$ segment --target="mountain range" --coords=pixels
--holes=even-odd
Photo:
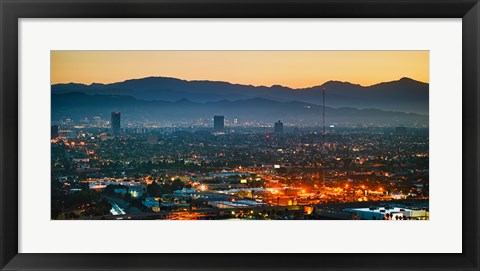
[[[323,90],[325,90],[326,104],[329,108],[339,108],[346,107],[360,109],[374,109],[428,115],[429,99],[429,84],[421,82],[405,77],[395,81],[379,83],[369,86],[363,86],[347,82],[329,81],[321,85],[296,89],[278,85],[266,86],[257,86],[236,84],[218,81],[191,81],[166,77],[148,77],[139,79],[133,79],[115,83],[107,84],[94,83],[89,85],[76,83],[60,84],[55,84],[51,86],[52,95],[64,94],[73,92],[94,95],[114,95],[111,97],[128,96],[136,100],[151,101],[174,102],[184,99],[192,103],[206,103],[221,102],[226,104],[238,101],[247,101],[257,98],[281,103],[296,102],[305,103],[318,106],[323,104]]]
[[[192,123],[197,120],[203,119],[209,123],[214,115],[224,115],[226,119],[238,118],[241,123],[251,121],[267,123],[271,124],[279,120],[285,123],[301,126],[320,126],[324,107],[315,104],[297,101],[279,101],[263,98],[257,98],[239,99],[234,101],[226,100],[202,102],[196,102],[185,99],[174,101],[142,100],[131,96],[110,94],[104,95],[95,94],[91,95],[80,92],[71,92],[60,94],[52,94],[51,98],[52,112],[52,120],[57,121],[65,118],[80,119],[100,116],[105,119],[109,119],[110,112],[118,111],[122,113],[122,120],[149,121],[154,121],[176,123]],[[375,125],[398,126],[402,125],[411,126],[428,126],[428,115],[380,110],[376,109],[360,109],[348,107],[335,108],[325,107],[327,124],[342,125]]]

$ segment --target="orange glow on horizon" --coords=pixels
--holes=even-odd
[[[153,76],[172,77],[187,80],[200,80],[223,81],[240,84],[262,85],[266,86],[280,85],[296,88],[302,88],[320,85],[329,80],[345,81],[366,86],[388,81],[393,81],[405,77],[424,82],[429,82],[429,51],[423,51],[51,51],[51,84],[76,82],[85,84],[98,83],[110,83]]]

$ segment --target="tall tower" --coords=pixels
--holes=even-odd
[[[283,124],[280,120],[274,124],[274,130],[275,134],[283,134],[284,130],[283,128]]]
[[[121,126],[120,125],[120,112],[112,112],[111,115],[111,126],[112,134],[115,135],[119,135],[120,133]]]
[[[51,128],[51,139],[55,139],[55,138],[59,137],[59,129],[58,125],[52,125]]]
[[[214,116],[214,131],[217,132],[223,132],[224,130],[224,116]]]
[[[325,148],[326,138],[325,121],[325,88],[323,88],[323,119],[322,123],[323,127],[322,134],[323,139],[322,146],[322,157],[325,158]]]
[[[322,134],[323,139],[322,140],[322,160],[323,158],[322,165],[323,169],[322,170],[322,184],[324,188],[325,186],[325,165],[323,165],[326,161],[325,147],[326,141],[325,121],[325,88],[323,88],[323,118],[322,123],[323,127]]]

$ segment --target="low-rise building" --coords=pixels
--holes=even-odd
[[[153,198],[151,197],[147,197],[142,200],[142,205],[144,205],[148,210],[152,210],[152,211],[156,212],[160,211],[159,204],[159,202]]]

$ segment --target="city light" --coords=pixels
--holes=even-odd
[[[234,63],[226,63],[222,68],[226,72],[209,78],[204,71],[211,59],[206,57],[199,63],[186,64],[183,69],[193,72],[200,66],[205,78],[174,78],[161,73],[145,78],[130,78],[114,83],[51,85],[51,97],[50,180],[48,192],[51,197],[51,219],[58,220],[342,220],[429,220],[429,147],[428,84],[400,75],[399,80],[365,85],[358,82],[328,81],[312,82],[307,88],[295,89],[281,83],[287,73],[266,72],[278,78],[263,86],[247,81],[259,75],[237,73],[245,82],[218,82],[214,77],[231,73]],[[308,65],[286,66],[288,70],[309,75]],[[266,64],[286,65],[281,51]],[[241,66],[257,58],[243,58],[233,70],[252,71]],[[365,68],[365,74],[377,78],[379,72],[371,73]],[[221,51],[222,60],[233,52]],[[127,67],[119,61],[116,66],[121,70]],[[421,52],[425,57],[424,64],[428,64],[428,53]],[[165,63],[155,63],[160,71]],[[183,62],[199,60],[195,59],[182,58]],[[361,52],[349,52],[348,57]],[[374,53],[368,52],[370,62]],[[345,72],[351,64],[341,68]],[[173,56],[185,54],[177,51]]]

